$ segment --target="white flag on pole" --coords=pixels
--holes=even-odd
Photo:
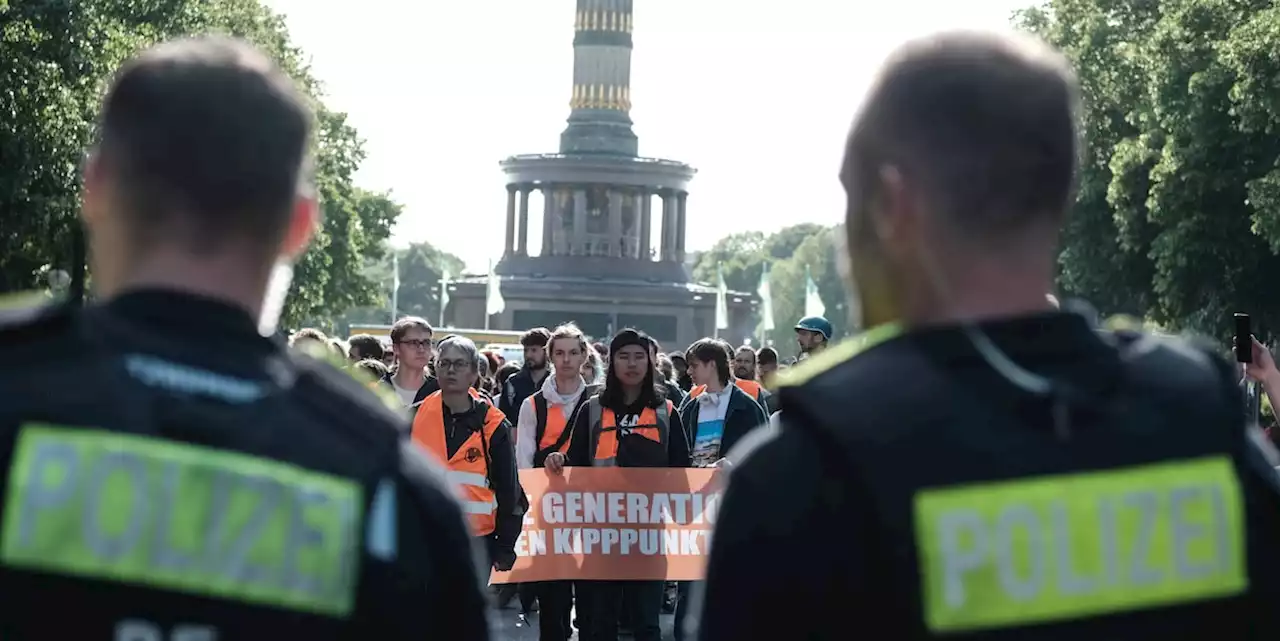
[[[445,311],[449,301],[448,286],[449,282],[447,276],[443,274],[439,280],[440,288],[440,296],[439,327],[444,327]]]
[[[717,289],[715,315],[715,328],[718,330],[724,330],[729,328],[727,304],[727,296],[728,292],[721,268],[717,264]]]
[[[805,301],[805,317],[812,316],[825,317],[825,307],[819,294],[818,289],[811,275],[809,265],[805,266],[805,288],[806,292]]]
[[[393,258],[393,274],[391,298],[390,305],[391,307],[390,312],[392,325],[398,319],[398,291],[400,287],[400,280],[398,256],[398,252],[392,248]]]
[[[486,315],[500,314],[505,308],[505,301],[502,295],[500,287],[500,281],[494,270],[494,266],[491,260],[489,264],[486,303]]]
[[[761,304],[762,326],[762,330],[766,332],[773,331],[775,328],[770,280],[770,271],[768,263],[764,263],[760,280],[757,290],[757,294],[760,298]]]

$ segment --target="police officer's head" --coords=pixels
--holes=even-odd
[[[479,362],[483,359],[473,341],[463,336],[449,336],[441,341],[437,347],[435,361],[435,370],[440,390],[445,394],[455,394],[465,392],[475,384],[479,371]]]
[[[854,288],[860,300],[863,327],[896,320],[923,321],[965,313],[977,294],[1001,299],[986,306],[1011,312],[1047,307],[1044,295],[1051,285],[1058,232],[1073,195],[1077,150],[1078,85],[1064,58],[1042,43],[1023,36],[954,32],[914,40],[892,55],[876,79],[849,135],[841,178],[847,193],[846,238]]]
[[[220,280],[245,290],[241,298],[261,300],[275,262],[296,257],[306,248],[319,217],[305,171],[313,112],[295,84],[262,53],[241,42],[217,37],[168,42],[146,51],[124,65],[110,87],[102,108],[98,142],[86,164],[83,216],[91,234],[94,284],[105,298],[138,281],[167,279],[169,285],[209,286],[209,282],[180,282]]]

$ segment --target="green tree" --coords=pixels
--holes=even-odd
[[[801,223],[768,235],[756,231],[735,233],[722,239],[698,258],[693,274],[695,281],[705,284],[715,284],[717,264],[723,271],[726,283],[731,290],[754,293],[757,289],[764,264],[770,264],[770,281],[775,329],[769,336],[782,357],[794,356],[797,350],[793,327],[804,316],[805,294],[805,269],[807,265],[817,285],[827,311],[825,316],[832,322],[838,337],[847,331],[845,307],[845,292],[838,273],[833,236],[836,228],[810,223]]]
[[[394,250],[398,257],[400,273],[397,315],[418,315],[435,324],[440,316],[440,279],[458,277],[464,271],[464,260],[425,241]],[[376,298],[372,306],[354,307],[333,323],[340,333],[346,332],[350,324],[359,323],[387,324],[390,319],[390,295],[393,281],[391,251],[387,249],[379,259],[368,262],[363,276],[372,284],[371,290]]]
[[[1280,124],[1280,105],[1276,101],[1280,63],[1273,54],[1280,46],[1280,10],[1274,2],[1221,0],[1054,0],[1022,14],[1021,23],[1064,51],[1075,65],[1084,91],[1086,152],[1079,196],[1063,241],[1061,284],[1066,292],[1091,299],[1105,313],[1129,311],[1165,324],[1223,337],[1230,333],[1230,312],[1243,309],[1260,318],[1264,326],[1280,322],[1280,302],[1266,280],[1280,265]]]
[[[313,100],[317,110],[316,183],[323,202],[324,223],[312,248],[297,265],[293,288],[284,313],[284,324],[319,316],[331,317],[350,307],[373,303],[378,294],[364,273],[365,261],[377,258],[400,209],[384,194],[365,193],[354,186],[353,177],[363,158],[360,139],[343,114],[327,110],[322,104],[320,87],[304,63],[302,53],[290,43],[284,21],[257,0],[96,0],[92,3],[68,0],[14,0],[0,9],[0,103],[0,215],[0,291],[30,288],[49,269],[70,269],[71,258],[69,242],[78,209],[78,173],[104,87],[119,64],[136,51],[166,38],[217,31],[246,39],[270,54]]]
[[[766,235],[758,231],[749,231],[731,234],[720,240],[708,250],[700,254],[693,270],[693,279],[697,282],[715,285],[717,282],[717,266],[722,270],[727,287],[733,291],[753,292],[758,284],[767,249]]]

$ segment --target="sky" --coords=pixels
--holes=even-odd
[[[836,177],[844,138],[863,93],[881,61],[894,47],[910,37],[950,27],[1005,29],[1013,12],[1032,3],[1020,0],[635,0],[631,98],[641,155],[685,161],[698,169],[688,197],[688,249],[706,249],[728,234],[750,230],[769,232],[800,222],[837,223],[843,216],[843,195]],[[405,209],[392,238],[397,245],[426,240],[465,259],[469,271],[481,272],[502,253],[506,197],[499,160],[515,154],[555,152],[570,109],[574,0],[268,0],[267,5],[284,14],[294,43],[308,54],[313,74],[324,84],[327,106],[345,112],[364,140],[367,156],[356,179],[360,187],[389,192]],[[531,197],[530,248],[536,255],[541,236],[540,196]]]

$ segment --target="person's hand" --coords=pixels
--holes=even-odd
[[[493,568],[498,571],[505,572],[511,570],[516,560],[516,556],[514,552],[512,552],[505,554],[501,554],[493,561]]]
[[[1280,379],[1280,374],[1277,370],[1275,361],[1269,350],[1254,337],[1251,337],[1252,345],[1252,362],[1243,364],[1245,376],[1257,382],[1266,384]]]
[[[560,452],[553,452],[548,455],[544,464],[545,469],[553,474],[558,475],[562,474],[566,463],[566,458],[564,454]]]

